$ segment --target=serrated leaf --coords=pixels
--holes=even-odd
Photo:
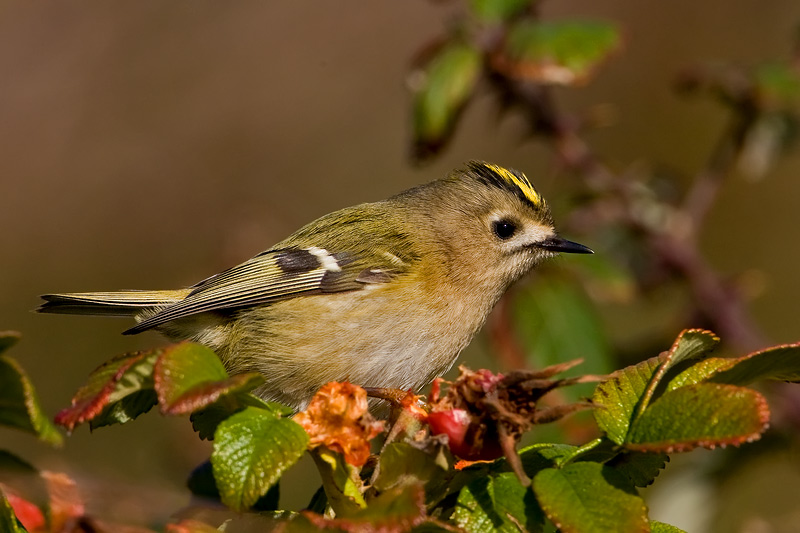
[[[448,471],[449,466],[445,459],[440,460],[426,452],[404,442],[394,442],[387,445],[382,451],[379,458],[380,472],[373,485],[378,491],[382,492],[397,486],[419,483],[425,483],[430,491],[431,481],[437,478],[443,478]]]
[[[719,344],[719,339],[713,332],[697,329],[688,329],[681,332],[667,353],[659,356],[661,362],[644,393],[634,413],[634,419],[646,409],[658,389],[663,389],[662,382],[669,373],[673,373],[693,362],[699,361],[708,356]]]
[[[664,468],[669,460],[669,456],[662,453],[649,453],[627,452],[616,455],[613,459],[606,463],[606,465],[618,471],[627,477],[635,487],[645,487],[650,485]]]
[[[755,390],[724,384],[701,383],[677,389],[666,393],[652,403],[634,423],[623,446],[635,450],[670,453],[677,451],[686,451],[699,446],[712,449],[717,446],[736,445],[759,438],[769,423],[769,408],[763,396]]]
[[[668,524],[656,521],[650,521],[651,533],[686,533],[684,530]]]
[[[621,45],[619,30],[611,23],[599,21],[567,21],[545,22],[524,20],[514,25],[508,35],[504,53],[495,57],[494,66],[508,76],[546,84],[572,85],[586,82],[605,59]]]
[[[710,358],[697,362],[668,380],[665,391],[673,390],[678,388],[703,382],[722,371],[732,367],[737,360],[715,357]]]
[[[18,519],[2,488],[0,488],[0,531],[11,533],[26,533],[26,529],[22,525]]]
[[[474,14],[480,18],[489,22],[497,22],[505,20],[516,15],[532,4],[531,0],[470,0],[470,6]]]
[[[544,516],[529,488],[523,486],[515,474],[509,472],[493,476],[484,477],[473,481],[460,491],[453,518],[457,526],[468,532],[477,532],[494,531],[516,533],[522,530],[530,532],[541,532],[544,522]]]
[[[594,414],[596,422],[611,440],[618,444],[624,442],[632,424],[644,412],[661,384],[665,375],[694,361],[698,361],[708,356],[719,343],[719,338],[709,331],[695,329],[683,330],[669,350],[659,356],[615,372],[610,379],[598,385],[592,399],[596,407]]]
[[[229,378],[228,374],[221,362],[214,352],[205,346],[188,342],[184,342],[167,348],[156,362],[153,374],[154,385],[162,412],[166,414],[186,414],[202,408],[214,402],[222,395],[241,388],[250,382],[248,378]],[[259,384],[254,382],[252,389]],[[253,375],[254,381],[258,379]]]
[[[539,503],[547,516],[563,533],[587,533],[621,531],[633,533],[650,531],[647,516],[647,507],[625,476],[611,468],[594,462],[576,462],[559,469],[550,468],[541,471],[533,478],[533,488]]]
[[[587,374],[606,374],[612,370],[610,346],[597,310],[578,285],[570,280],[552,276],[540,279],[516,295],[513,301],[513,330],[519,337],[526,350],[535,360],[534,366],[538,368],[562,363],[576,359],[583,359],[581,372]],[[570,401],[576,401],[591,393],[591,386],[576,385],[562,391]]]
[[[662,362],[664,358],[653,358],[631,366],[627,367],[612,374],[611,378],[596,387],[592,400],[596,407],[593,412],[596,421],[601,430],[605,432],[608,438],[619,445],[624,442],[636,410],[649,384]]]
[[[206,499],[220,501],[220,494],[214,478],[212,465],[210,461],[205,461],[196,467],[191,473],[186,483],[187,487],[193,495]],[[280,497],[280,483],[278,482],[271,487],[252,507],[252,511],[272,511],[277,510]]]
[[[211,458],[214,476],[223,503],[236,511],[248,509],[276,483],[281,475],[299,459],[305,451],[308,443],[308,436],[302,428],[292,420],[278,417],[271,412],[253,407],[248,407],[220,423],[215,434],[213,451]]]
[[[723,370],[711,377],[710,381],[718,383],[727,383],[737,385],[745,385],[755,381],[765,379],[796,382],[800,380],[800,343],[776,346],[756,352],[732,361],[733,365],[730,369]]]
[[[668,353],[665,363],[668,369],[678,364],[693,361],[701,360],[713,351],[719,345],[720,339],[712,332],[706,330],[696,329],[688,329],[681,332]]]
[[[573,454],[578,448],[575,446],[561,444],[539,443],[524,448],[518,451],[523,469],[528,476],[532,478],[542,469],[555,466],[559,460],[563,459]],[[505,459],[501,459],[498,463],[505,467]]]
[[[64,440],[62,436],[44,413],[40,405],[39,400],[32,383],[20,365],[11,357],[4,355],[0,357],[0,424],[31,433],[43,441],[55,446],[60,446]]]
[[[413,112],[414,130],[414,139],[418,157],[424,157],[429,152],[435,152],[445,143],[450,134],[461,111],[473,92],[479,76],[481,67],[481,55],[477,49],[463,42],[451,42],[436,53],[425,66],[414,74],[415,79]]]
[[[263,384],[265,380],[260,374],[251,373],[233,376],[222,381],[201,383],[192,387],[176,398],[169,404],[161,407],[164,413],[173,415],[193,413],[214,403],[223,396],[234,395],[248,392]]]
[[[55,416],[55,422],[71,431],[79,424],[97,419],[93,427],[117,423],[124,423],[153,407],[152,397],[145,393],[139,393],[153,388],[152,372],[154,363],[163,350],[149,350],[149,351],[126,354],[114,358],[106,362],[91,373],[86,384],[80,388],[73,398],[71,407],[62,410]],[[125,401],[124,399],[132,395],[137,395]],[[114,406],[118,402],[124,402],[122,405]]]
[[[153,389],[143,389],[131,393],[108,405],[96,416],[89,420],[89,426],[92,431],[98,428],[115,424],[123,424],[131,421],[135,419],[139,416],[148,412],[157,404],[157,395]]]
[[[7,350],[11,347],[15,345],[21,338],[21,333],[14,331],[0,331],[0,354]]]

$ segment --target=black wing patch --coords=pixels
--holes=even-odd
[[[193,287],[185,299],[167,307],[128,330],[123,334],[135,334],[171,321],[195,314],[214,310],[233,309],[264,304],[300,295],[360,289],[365,283],[357,279],[359,274],[348,267],[355,262],[347,253],[332,254],[321,248],[310,247],[303,249],[286,249],[267,251],[237,266],[202,281]]]

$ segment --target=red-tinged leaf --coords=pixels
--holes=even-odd
[[[682,363],[687,363],[700,360],[709,355],[719,343],[719,338],[711,331],[696,329],[688,329],[681,332],[668,352],[660,358],[662,362],[650,382],[638,405],[634,414],[634,418],[646,409],[662,380],[669,370]]]
[[[51,527],[51,531],[65,531],[65,525],[78,519],[85,515],[85,510],[82,498],[78,492],[75,482],[70,477],[63,473],[49,472],[46,471],[41,474],[46,483],[49,496],[49,503]]]
[[[710,381],[718,383],[727,383],[737,385],[745,385],[755,381],[765,379],[795,382],[800,381],[800,343],[776,346],[750,354],[741,358],[732,360],[732,366],[728,369],[722,370],[713,376]]]
[[[610,378],[596,387],[592,400],[596,407],[593,412],[596,421],[601,430],[605,432],[609,439],[618,444],[622,444],[625,440],[636,410],[653,377],[663,361],[663,357],[653,358],[620,370],[612,374]]]
[[[504,51],[495,55],[492,64],[497,70],[510,77],[548,84],[567,85],[581,84],[587,82],[602,62],[621,45],[621,38],[618,30],[613,24],[599,21],[563,21],[547,22],[523,20],[513,26],[509,33]]]
[[[770,413],[765,398],[755,390],[724,384],[702,383],[677,389],[666,393],[653,402],[634,423],[624,445],[628,449],[641,451],[669,453],[687,451],[699,446],[712,449],[718,446],[737,445],[758,439],[768,426]]]
[[[8,503],[11,507],[16,517],[25,529],[29,532],[45,531],[45,519],[43,514],[39,507],[11,491],[6,487],[0,485],[0,492],[4,493]],[[17,531],[13,529],[8,529],[0,527],[0,531]],[[0,526],[5,521],[0,518]]]
[[[711,331],[698,329],[688,329],[682,331],[674,342],[668,353],[664,364],[669,368],[683,362],[701,360],[717,348],[720,341],[719,337]]]
[[[260,385],[264,383],[264,378],[259,374],[252,373],[248,374],[241,374],[219,381],[210,381],[198,384],[192,387],[175,399],[168,405],[162,405],[162,410],[165,414],[176,415],[193,413],[209,406],[223,396],[251,391]]]
[[[72,400],[72,405],[58,413],[55,418],[55,422],[71,431],[79,424],[93,420],[115,403],[144,390],[153,388],[152,375],[153,365],[162,350],[151,350],[121,355],[103,364],[90,374],[87,384],[80,388]],[[147,406],[143,403],[142,408]]]
[[[0,354],[2,353],[17,343],[21,338],[21,333],[14,331],[0,331]]]
[[[690,329],[682,332],[668,351],[656,357],[616,372],[611,377],[596,388],[592,400],[596,407],[594,415],[598,425],[614,443],[620,444],[624,442],[632,424],[646,409],[665,375],[677,365],[701,360],[709,355],[718,344],[720,339],[711,332],[697,329]]]
[[[646,487],[653,483],[656,478],[670,460],[668,455],[661,453],[646,453],[630,452],[619,454],[605,464],[620,472],[630,479],[634,486],[639,487]]]
[[[718,373],[732,367],[737,360],[717,357],[711,357],[698,362],[685,369],[670,379],[666,386],[665,391],[673,390],[681,387],[695,384],[705,382]]]
[[[0,424],[25,431],[34,434],[41,440],[55,446],[61,445],[63,440],[62,436],[41,409],[38,397],[32,384],[27,375],[19,364],[11,357],[4,355],[0,357],[0,408]]]
[[[230,377],[221,362],[213,351],[202,345],[189,342],[183,342],[166,348],[157,361],[153,373],[154,385],[162,412],[169,413],[173,404],[177,402],[185,395],[194,396],[199,408],[214,402],[213,400],[202,403],[201,394],[202,388],[191,390],[200,385],[208,385],[208,394],[214,394],[213,382],[222,382]],[[186,409],[191,403],[187,398],[183,403]],[[221,392],[227,387],[223,386]]]
[[[647,507],[625,476],[611,468],[595,462],[575,462],[560,469],[550,468],[541,471],[533,478],[533,489],[540,506],[549,519],[564,533],[650,532],[647,516]]]

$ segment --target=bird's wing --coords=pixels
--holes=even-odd
[[[345,252],[331,253],[321,248],[309,247],[271,250],[264,252],[241,264],[196,284],[186,298],[161,310],[123,333],[135,334],[176,319],[203,312],[254,306],[303,295],[362,289],[366,284],[385,283],[405,270],[406,263],[391,260],[397,258],[388,253],[384,258],[370,257]]]

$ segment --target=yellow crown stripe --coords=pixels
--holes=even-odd
[[[528,200],[530,200],[535,206],[539,207],[543,202],[542,198],[538,192],[534,189],[532,185],[524,174],[518,175],[498,165],[486,163],[485,166],[486,167],[494,172],[510,184],[518,188]]]

